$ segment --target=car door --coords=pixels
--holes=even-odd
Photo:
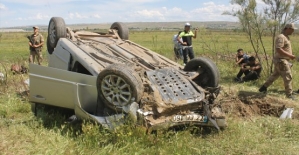
[[[29,99],[31,102],[38,103],[46,104],[65,108],[74,109],[75,105],[73,104],[77,103],[78,97],[79,95],[81,98],[80,100],[83,105],[78,105],[85,109],[94,109],[97,99],[96,76],[92,76],[78,73],[60,69],[30,64],[29,83],[30,94]]]

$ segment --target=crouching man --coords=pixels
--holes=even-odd
[[[260,76],[261,70],[262,72],[262,67],[260,63],[256,61],[255,57],[251,56],[251,58],[250,56],[247,63],[245,63],[241,64],[241,68],[235,79],[235,81],[240,82],[244,82],[248,81],[257,80]],[[242,77],[243,73],[246,76]]]

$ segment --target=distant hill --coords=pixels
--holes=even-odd
[[[183,29],[185,22],[124,22],[130,30],[170,30]],[[240,24],[237,22],[218,21],[210,22],[199,22],[191,21],[190,24],[191,24],[193,28],[198,27],[198,28],[217,29],[236,29],[240,28]],[[92,30],[97,29],[109,29],[112,23],[105,23],[93,24],[83,23],[81,24],[76,24],[66,25],[69,27],[76,30],[81,29],[88,29]],[[0,28],[0,32],[11,31],[15,30],[20,31],[32,31],[32,26],[21,26],[19,27],[14,27]],[[40,27],[41,31],[47,31],[47,26],[49,25],[37,25]]]

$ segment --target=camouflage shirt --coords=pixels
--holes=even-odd
[[[291,59],[288,57],[283,55],[278,52],[277,53],[277,48],[281,48],[285,51],[291,54],[292,54],[292,51],[291,42],[288,36],[283,35],[285,34],[281,34],[279,35],[278,35],[275,41],[275,50],[276,48],[275,52],[274,59],[281,59],[285,58],[286,59]]]
[[[33,45],[38,45],[43,42],[44,42],[44,38],[43,38],[42,34],[39,33],[35,36],[33,33],[30,37],[30,41],[32,44]],[[30,50],[32,51],[37,50],[41,50],[42,46],[35,48],[34,48],[30,46]]]

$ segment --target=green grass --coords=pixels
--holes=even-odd
[[[11,32],[7,33],[0,33],[2,34],[0,38],[0,60],[9,60],[13,59],[24,60],[28,59],[29,55],[29,48],[27,36],[33,34],[31,33],[24,33],[14,32]],[[43,33],[42,34],[44,37],[45,40],[47,36],[47,34]],[[46,45],[44,45],[44,51],[46,51]]]
[[[41,106],[36,117],[31,111],[30,104],[27,97],[23,92],[27,87],[21,82],[28,78],[28,75],[12,75],[9,71],[7,83],[0,83],[0,154],[86,154],[126,154],[130,155],[135,154],[159,154],[163,155],[168,154],[243,154],[298,154],[299,147],[298,112],[299,104],[286,100],[287,106],[294,106],[296,115],[294,119],[286,120],[280,120],[276,117],[256,115],[244,118],[238,117],[233,113],[227,113],[228,124],[228,128],[220,132],[212,128],[199,128],[191,127],[178,131],[166,131],[162,130],[152,134],[147,134],[145,128],[138,126],[136,127],[127,125],[113,131],[108,131],[90,122],[85,122],[74,124],[69,124],[65,122],[67,116],[63,110],[51,109]],[[207,31],[202,31],[194,42],[194,48],[197,57],[202,56],[208,56],[216,62],[219,68],[221,75],[221,84],[224,88],[221,95],[228,98],[233,98],[230,96],[237,96],[238,91],[244,90],[249,91],[256,92],[259,86],[266,80],[267,76],[263,74],[262,78],[254,82],[247,82],[243,84],[237,84],[233,83],[232,78],[237,74],[238,68],[234,66],[234,59],[230,56],[235,54],[237,48],[242,48],[246,51],[252,51],[251,47],[244,34],[235,32],[225,31],[221,32]],[[4,73],[4,67],[9,70],[11,63],[22,63],[28,59],[28,42],[25,33],[3,33],[0,43],[0,71]],[[172,48],[172,36],[177,32],[131,32],[129,39],[170,58],[174,60]],[[270,88],[269,95],[284,99],[282,79],[278,79]],[[298,62],[294,62],[293,75],[293,85],[295,89],[299,88],[299,84],[296,78],[299,74]],[[298,52],[298,46],[295,42],[299,37],[295,35],[291,38],[293,41],[293,50]],[[206,50],[208,45],[212,50]],[[270,42],[270,38],[266,38],[267,42]],[[227,58],[221,55],[227,55]],[[43,52],[46,53],[45,47]]]

